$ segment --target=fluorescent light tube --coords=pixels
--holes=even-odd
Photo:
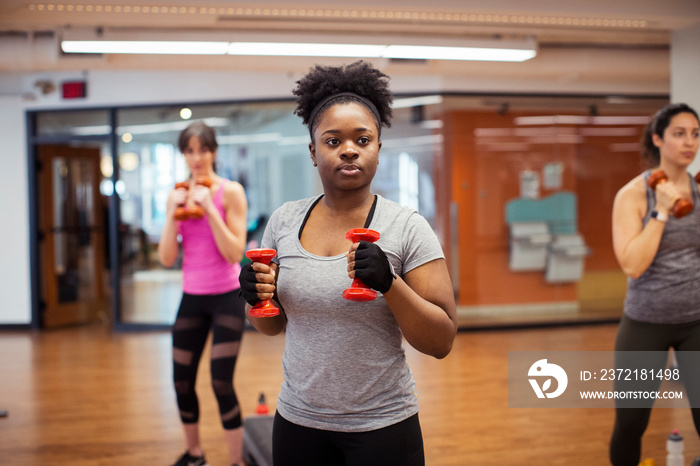
[[[232,42],[230,46],[228,53],[232,55],[285,56],[317,56],[340,57],[421,59],[454,60],[509,61],[519,62],[527,60],[537,55],[534,49],[512,49],[459,47],[392,45],[346,44],[247,42]]]
[[[187,120],[183,121],[179,121],[143,124],[127,125],[117,126],[117,134],[131,133],[132,135],[141,134],[153,134],[167,132],[179,132],[186,128],[192,122]],[[209,127],[226,127],[231,122],[226,118],[213,117],[202,119]]]
[[[206,55],[226,55],[229,43],[225,42],[187,41],[62,41],[61,46],[64,53],[91,53],[114,54],[183,54]]]
[[[382,56],[388,58],[417,59],[456,60],[495,61],[521,62],[533,58],[536,54],[535,50],[527,49],[506,49],[494,48],[460,47],[422,46],[400,45],[389,45]]]
[[[232,42],[229,47],[228,54],[233,55],[281,56],[315,56],[338,57],[351,57],[376,58],[380,57],[387,46],[379,45],[348,44],[312,43],[294,43],[250,42]]]
[[[443,102],[443,97],[440,95],[429,95],[427,96],[423,96],[395,99],[392,104],[392,109],[403,108],[439,104]]]
[[[534,45],[527,47],[505,43],[499,48],[499,42],[494,42],[493,47],[476,46],[396,45],[366,44],[344,44],[301,42],[248,42],[238,41],[234,42],[216,41],[169,41],[159,40],[155,41],[75,40],[66,40],[61,42],[62,50],[66,53],[127,54],[176,54],[270,56],[293,56],[422,59],[448,60],[512,61],[517,62],[531,59],[537,54]]]

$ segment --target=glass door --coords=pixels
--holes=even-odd
[[[42,327],[46,328],[80,324],[109,319],[109,302],[105,287],[107,271],[106,267],[105,216],[99,189],[100,173],[100,149],[91,147],[72,147],[68,145],[40,145],[37,153],[38,163],[39,249],[41,277]]]

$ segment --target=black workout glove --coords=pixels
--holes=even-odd
[[[261,301],[258,297],[258,292],[256,288],[257,283],[256,274],[252,267],[252,262],[243,266],[239,275],[240,291],[240,295],[244,298],[246,302],[253,306]]]
[[[375,244],[365,241],[361,241],[355,253],[355,277],[359,279],[372,289],[385,293],[391,288],[393,281],[397,277],[383,250]]]

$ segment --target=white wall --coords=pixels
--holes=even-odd
[[[28,188],[27,189],[27,167],[25,123],[22,101],[19,97],[0,96],[0,139],[2,143],[1,159],[3,168],[0,172],[0,198],[3,204],[2,211],[3,224],[0,228],[0,248],[2,255],[0,262],[0,295],[2,299],[0,306],[0,324],[28,324],[31,320],[30,295]]]
[[[671,53],[671,71],[670,75],[671,85],[671,102],[685,102],[700,113],[700,47],[700,25],[672,32]],[[696,157],[689,169],[691,173],[697,173],[700,169],[700,157]]]

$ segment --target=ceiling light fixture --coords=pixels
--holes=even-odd
[[[61,42],[61,48],[64,53],[110,54],[181,54],[204,55],[225,55],[229,44],[225,42],[184,41],[79,41],[67,40]]]
[[[366,38],[352,44],[340,43],[329,37],[323,39],[291,37],[275,42],[256,40],[245,38],[236,41],[172,40],[116,40],[106,37],[101,40],[77,40],[66,38],[60,42],[63,53],[121,54],[241,55],[248,56],[299,56],[322,57],[384,58],[407,59],[461,60],[520,62],[536,57],[536,44],[533,38],[517,41],[493,40],[489,41],[445,40],[434,38],[413,39],[405,38]]]
[[[400,108],[404,108],[420,106],[441,104],[444,98],[440,95],[428,95],[426,96],[422,96],[402,98],[395,99],[392,104],[392,108],[396,109]]]

